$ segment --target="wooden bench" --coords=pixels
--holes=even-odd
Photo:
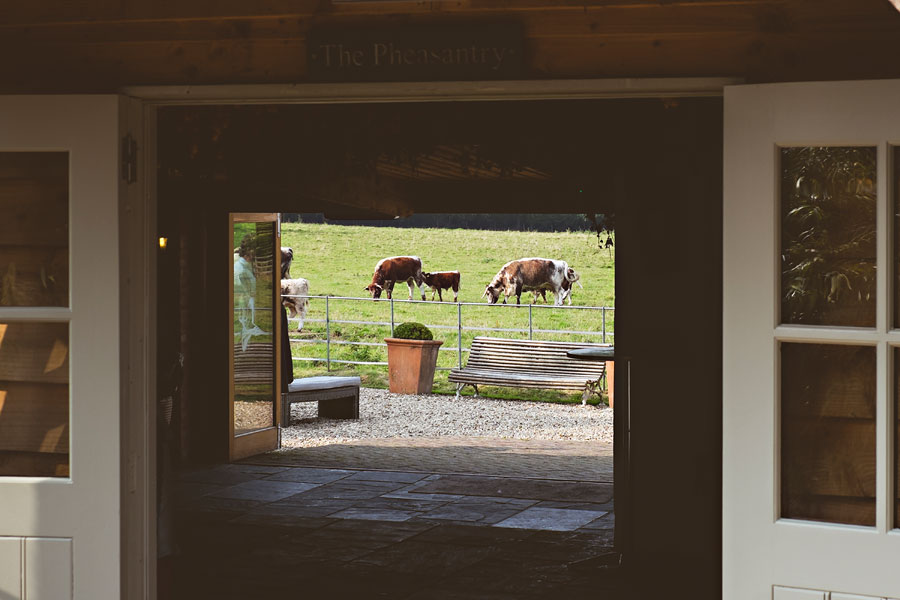
[[[282,426],[290,425],[291,404],[298,402],[318,402],[318,416],[326,418],[355,419],[359,418],[359,411],[360,377],[346,377],[318,376],[294,379],[289,386],[287,391],[282,394]]]
[[[448,380],[457,384],[457,397],[465,385],[472,385],[477,397],[479,385],[582,391],[583,405],[591,394],[599,394],[605,371],[605,362],[589,361],[567,357],[566,351],[579,348],[602,347],[607,345],[586,343],[505,339],[479,336],[473,340],[465,368],[451,370]]]

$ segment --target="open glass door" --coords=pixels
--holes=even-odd
[[[281,418],[280,387],[281,318],[280,299],[280,227],[277,213],[232,213],[230,217],[229,253],[233,262],[233,276],[230,287],[232,310],[229,365],[230,389],[230,459],[235,460],[277,448],[279,443],[278,430]]]
[[[898,508],[898,403],[900,399],[900,221],[900,158],[900,80],[727,87],[725,96],[724,209],[724,313],[723,598],[821,599],[900,598],[900,512]]]

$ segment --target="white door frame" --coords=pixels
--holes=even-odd
[[[156,382],[155,300],[156,296],[156,251],[152,240],[156,230],[156,160],[157,112],[160,107],[182,105],[266,104],[328,104],[406,102],[562,100],[709,97],[721,97],[725,86],[742,83],[738,78],[678,78],[448,82],[425,82],[229,85],[193,86],[133,86],[124,88],[119,92],[141,102],[143,114],[143,143],[139,150],[139,195],[131,198],[132,206],[121,222],[122,252],[130,274],[143,273],[129,290],[123,290],[123,302],[133,303],[122,328],[129,336],[127,362],[130,375],[127,379],[129,401],[124,401],[122,431],[128,446],[123,446],[123,464],[130,468],[122,494],[125,513],[125,588],[129,599],[153,600],[156,596]]]
[[[889,233],[893,228],[887,159],[891,145],[900,144],[900,80],[820,83],[792,83],[725,88],[724,198],[723,407],[723,597],[731,599],[806,597],[797,591],[773,591],[774,585],[813,591],[809,598],[822,598],[828,592],[900,598],[897,564],[900,557],[900,536],[891,523],[893,489],[889,488],[895,461],[892,369],[889,354],[900,342],[900,331],[890,329],[889,281],[894,278]],[[780,240],[778,148],[782,146],[834,146],[873,146],[877,148],[878,237],[877,242],[877,319],[873,329],[779,325],[780,267]],[[877,349],[876,480],[876,527],[828,524],[780,518],[779,347],[780,342],[831,342],[873,346]]]

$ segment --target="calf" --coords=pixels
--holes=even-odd
[[[526,290],[533,290],[550,289],[554,294],[554,305],[561,305],[564,295],[564,281],[568,281],[569,288],[577,278],[577,274],[565,261],[540,258],[527,258],[511,261],[503,266],[485,290],[483,297],[488,297],[489,303],[493,304],[497,302],[502,292],[505,304],[509,296],[515,294],[519,305],[521,293]]]
[[[375,266],[372,282],[363,290],[370,292],[374,298],[378,299],[384,290],[388,299],[392,299],[392,291],[396,281],[406,281],[409,288],[409,299],[412,300],[413,286],[414,282],[419,289],[422,300],[425,300],[425,293],[423,287],[423,275],[421,258],[413,256],[401,256],[381,259]]]
[[[309,289],[308,280],[301,278],[293,279],[281,279],[281,287],[282,303],[289,311],[289,318],[294,318],[299,316],[297,331],[301,331],[304,324],[304,319],[307,312],[309,300],[307,296],[309,295]]]
[[[574,277],[574,281],[570,282],[568,278],[563,281],[562,286],[562,292],[563,298],[568,305],[572,305],[571,296],[574,287],[573,283],[577,283],[583,290],[583,286],[580,282],[580,275],[572,269],[570,267],[569,270]],[[546,288],[532,289],[533,297],[532,303],[536,302],[539,294],[545,303],[547,303],[546,296]]]
[[[454,302],[458,302],[458,293],[460,282],[460,275],[459,271],[444,271],[446,272],[423,273],[424,284],[432,288],[432,302],[436,291],[441,302],[442,302],[442,289],[452,289],[454,293]]]

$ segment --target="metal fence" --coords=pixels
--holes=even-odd
[[[457,347],[441,347],[440,352],[457,352],[457,365],[463,367],[463,354],[470,349],[462,345],[464,331],[515,333],[526,334],[529,339],[546,334],[574,334],[596,337],[600,343],[612,343],[614,334],[608,323],[612,324],[615,309],[611,307],[539,305],[535,304],[494,304],[463,302],[431,302],[418,300],[374,299],[367,297],[316,296],[311,295],[284,295],[291,298],[307,298],[311,301],[324,301],[325,319],[304,319],[304,323],[325,323],[325,338],[302,339],[292,338],[291,344],[326,344],[326,357],[293,357],[294,362],[324,362],[329,371],[332,364],[387,365],[385,361],[361,361],[332,358],[332,346],[344,345],[386,347],[387,343],[336,340],[332,338],[332,324],[369,325],[389,327],[392,337],[396,323],[395,304],[419,304],[437,306],[456,307],[456,325],[424,324],[431,329],[457,330]],[[601,311],[601,330],[543,329],[534,327],[534,310],[595,311]],[[479,325],[464,325],[464,307],[477,307],[483,308],[490,306],[491,310],[528,310],[528,328],[504,328]],[[331,319],[331,306],[334,301],[344,301],[381,302],[390,304],[390,321],[376,321]],[[450,367],[437,367],[438,370],[450,370]]]

